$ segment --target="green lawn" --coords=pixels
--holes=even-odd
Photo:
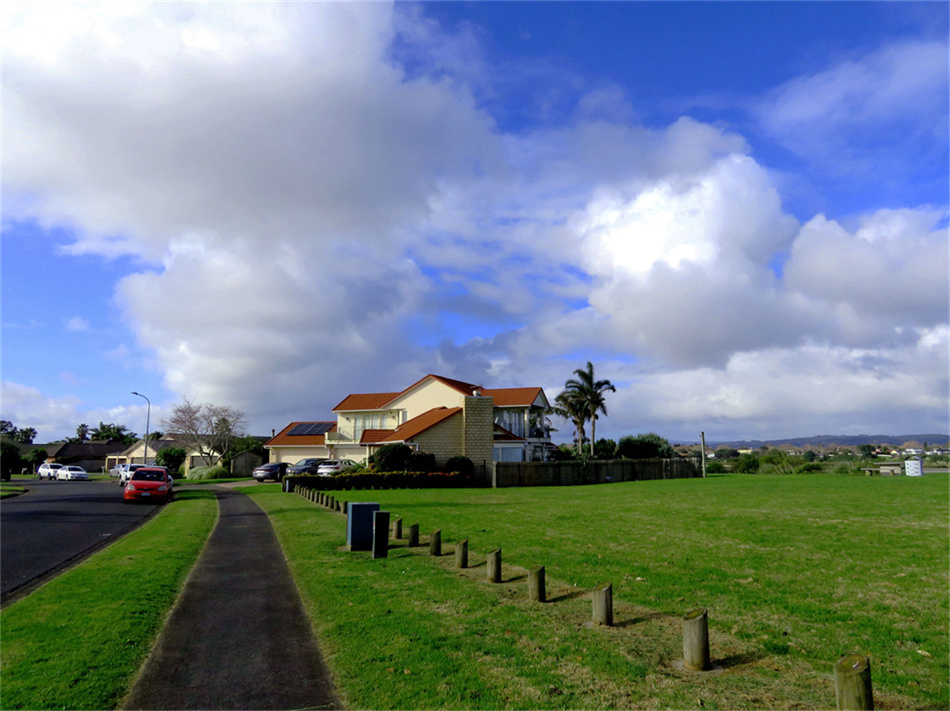
[[[920,479],[814,475],[780,477],[721,475],[704,480],[659,481],[567,488],[339,492],[341,499],[375,501],[409,523],[419,523],[424,543],[430,530],[441,528],[445,555],[437,561],[401,542],[386,561],[344,551],[344,518],[270,486],[246,489],[269,512],[347,706],[362,708],[825,708],[835,706],[832,664],[842,654],[859,651],[871,655],[877,708],[948,708],[948,572],[950,565],[947,475],[929,475]],[[712,655],[721,672],[700,676],[678,671],[672,662],[681,654],[680,617],[697,604],[709,608]],[[615,628],[590,628],[590,588],[603,581],[614,583]],[[546,566],[551,604],[528,603],[525,568]],[[495,586],[485,582],[484,552],[500,546],[506,563],[504,583]],[[463,573],[453,570],[452,541],[468,537],[473,568]]]
[[[0,709],[113,709],[123,697],[149,651],[216,521],[217,505],[213,491],[180,492],[154,519],[77,567],[65,573],[0,613],[2,636],[2,659],[0,663]]]

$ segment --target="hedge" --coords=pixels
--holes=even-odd
[[[291,488],[297,486],[325,491],[350,490],[446,488],[462,488],[476,486],[475,478],[458,472],[385,472],[368,473],[364,472],[351,474],[343,473],[334,476],[324,477],[310,475],[292,476],[284,477]]]

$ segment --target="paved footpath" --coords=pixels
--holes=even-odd
[[[218,522],[158,642],[123,707],[129,709],[341,709],[297,591],[268,517],[249,496],[216,487],[220,512]]]

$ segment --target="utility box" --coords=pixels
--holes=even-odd
[[[904,463],[905,471],[905,475],[909,477],[919,477],[923,476],[922,461],[919,457],[914,457],[906,460]]]
[[[374,513],[380,510],[380,504],[371,502],[350,502],[348,507],[347,522],[347,544],[350,551],[368,551],[372,549],[373,539],[373,533]]]

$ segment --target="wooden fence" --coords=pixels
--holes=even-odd
[[[573,461],[557,462],[496,462],[491,473],[491,487],[496,488],[516,486],[560,486],[646,480],[690,478],[702,478],[700,459],[683,459],[619,460],[578,462]]]

